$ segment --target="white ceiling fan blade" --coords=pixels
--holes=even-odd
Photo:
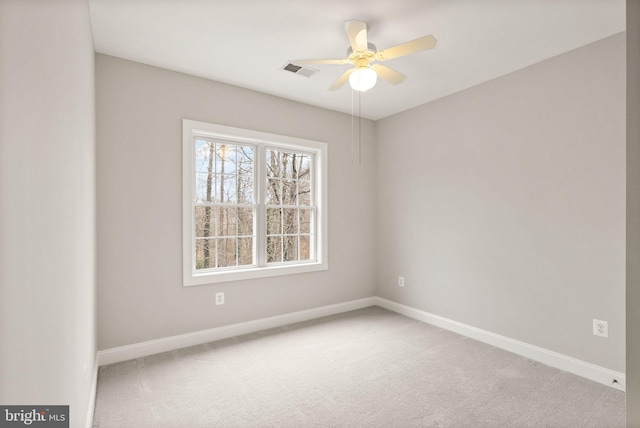
[[[407,55],[417,52],[435,48],[437,41],[432,35],[428,35],[393,47],[380,51],[376,55],[376,59],[383,61]]]
[[[342,74],[329,88],[330,91],[338,90],[339,89],[349,80],[349,76],[352,74],[355,69],[356,68],[351,68]]]
[[[380,64],[375,64],[371,67],[377,74],[380,77],[395,85],[402,83],[406,78],[406,76],[392,69]]]
[[[354,52],[359,51],[366,51],[368,47],[367,32],[367,26],[366,22],[355,20],[351,20],[346,22],[346,30],[349,41],[352,48]]]
[[[349,59],[303,59],[299,60],[290,61],[294,64],[299,65],[315,65],[338,64],[345,64],[349,63]]]

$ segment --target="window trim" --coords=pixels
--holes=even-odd
[[[182,120],[183,133],[182,156],[182,197],[183,286],[201,285],[231,281],[328,270],[328,175],[327,171],[328,145],[322,142],[220,125],[186,119]],[[278,148],[312,153],[314,157],[313,169],[315,173],[312,190],[316,196],[316,217],[315,221],[316,259],[309,262],[297,262],[289,264],[243,267],[239,267],[212,272],[195,272],[193,241],[194,237],[193,202],[195,163],[193,137],[194,133],[241,144],[250,144],[260,148],[256,157],[256,170],[254,194],[257,202],[256,235],[256,245],[255,252],[261,251],[266,237],[266,224],[263,231],[257,224],[264,218],[260,211],[266,210],[264,190],[266,177],[262,176],[264,172],[262,154],[266,148]]]

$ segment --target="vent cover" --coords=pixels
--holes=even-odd
[[[318,70],[306,67],[299,66],[290,62],[287,62],[282,68],[283,70],[291,72],[295,74],[301,75],[306,77],[310,77],[315,74]]]

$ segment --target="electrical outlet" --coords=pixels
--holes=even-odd
[[[398,286],[403,287],[404,287],[405,283],[404,282],[404,277],[400,276],[399,278],[398,276]]]
[[[606,321],[601,320],[593,319],[593,334],[597,336],[606,337],[604,338],[608,337],[608,322]]]
[[[216,305],[222,305],[225,303],[225,299],[224,292],[219,292],[215,294],[216,301]]]

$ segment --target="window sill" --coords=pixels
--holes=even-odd
[[[197,273],[194,274],[186,273],[183,279],[183,286],[193,286],[252,279],[312,272],[327,270],[328,266],[326,262],[309,263],[290,265],[283,265],[228,271]]]

